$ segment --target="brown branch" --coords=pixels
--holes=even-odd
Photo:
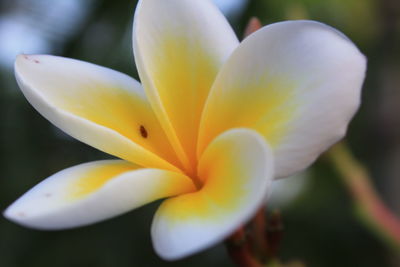
[[[258,211],[253,219],[249,224],[249,229],[250,229],[248,238],[249,240],[249,244],[254,255],[263,262],[265,262],[270,254],[269,251],[269,246],[267,240],[267,230],[266,232],[267,223],[265,217],[265,207],[261,207]]]
[[[244,33],[243,37],[245,38],[262,27],[262,24],[260,20],[256,17],[252,17],[249,21],[244,32]]]
[[[226,246],[228,253],[233,261],[240,267],[262,267],[263,265],[258,262],[253,256],[246,236],[245,229],[241,227],[226,240]]]

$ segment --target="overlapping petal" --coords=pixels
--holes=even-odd
[[[199,123],[204,103],[214,80],[221,66],[238,44],[236,36],[224,17],[210,0],[141,0],[137,6],[133,34],[133,41],[136,64],[144,87],[168,137],[187,168],[194,170],[196,162],[196,147]]]
[[[156,214],[152,227],[152,236],[155,249],[160,256],[166,259],[176,259],[184,257],[214,244],[227,236],[252,216],[265,197],[271,181],[273,173],[272,152],[262,136],[252,130],[244,129],[233,129],[222,134],[213,141],[202,156],[199,163],[198,174],[205,184],[199,191],[169,199],[163,202]]]
[[[74,137],[101,150],[127,160],[144,166],[177,170],[180,163],[144,94],[143,90],[138,82],[124,74],[92,64],[76,60],[59,57],[42,55],[21,55],[16,59],[15,71],[18,82],[25,96],[37,110],[59,128]]]
[[[209,142],[216,136],[227,129],[235,127],[248,127],[257,130],[271,145],[274,152],[276,177],[285,177],[307,167],[324,150],[344,136],[349,122],[359,105],[361,88],[364,78],[366,66],[366,59],[348,38],[336,30],[323,24],[311,21],[289,21],[266,26],[245,39],[224,65],[213,86],[201,120],[198,154],[201,154]]]
[[[195,187],[190,179],[182,174],[174,172],[152,169],[141,169],[137,166],[122,160],[107,160],[83,164],[66,169],[51,176],[30,190],[7,209],[4,214],[9,219],[26,226],[41,229],[61,229],[85,225],[116,216],[158,199],[194,191]]]

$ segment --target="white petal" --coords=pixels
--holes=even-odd
[[[75,138],[108,153],[143,166],[176,170],[180,163],[149,104],[139,83],[127,75],[89,63],[61,57],[42,55],[20,55],[17,59],[15,65],[15,71],[18,82],[24,94],[31,104],[45,117],[58,127]],[[144,136],[142,126],[146,132]]]
[[[254,131],[246,129],[235,129],[223,133],[210,144],[200,160],[198,172],[199,178],[205,182],[200,191],[176,197],[164,201],[157,212],[152,225],[152,232],[153,244],[157,253],[164,259],[175,260],[195,253],[221,241],[247,221],[255,212],[263,202],[269,189],[273,174],[272,152],[262,137]]]
[[[121,214],[158,199],[189,192],[195,189],[191,180],[184,175],[174,172],[152,169],[141,169],[137,166],[121,160],[105,160],[78,165],[64,170],[51,176],[33,188],[11,205],[4,213],[5,217],[22,225],[33,228],[51,230],[68,228],[86,225],[107,219]]]
[[[225,64],[218,76],[208,99],[202,119],[200,130],[198,153],[200,155],[210,141],[221,132],[234,127],[246,127],[255,129],[264,136],[274,151],[276,177],[286,177],[309,166],[317,156],[344,136],[348,125],[360,103],[360,94],[366,68],[366,59],[349,39],[336,30],[326,25],[311,21],[289,21],[266,26],[245,39]]]
[[[204,104],[219,69],[232,52],[238,46],[238,41],[232,29],[217,7],[210,0],[141,0],[138,5],[136,10],[133,35],[133,42],[136,62],[142,83],[159,119],[180,157],[190,168],[194,169],[196,162],[196,148],[199,123]]]

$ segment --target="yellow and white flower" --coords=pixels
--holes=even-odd
[[[164,259],[178,259],[194,253],[223,239],[252,216],[267,195],[273,178],[288,176],[307,167],[325,150],[344,136],[348,124],[359,105],[361,88],[366,70],[366,59],[348,38],[333,28],[314,21],[289,21],[269,25],[252,34],[240,44],[233,31],[219,10],[209,0],[141,0],[137,7],[133,30],[133,43],[135,58],[142,84],[122,73],[81,61],[48,55],[20,55],[15,62],[16,77],[25,96],[38,111],[55,125],[73,137],[94,147],[122,159],[91,162],[66,169],[48,178],[28,192],[4,211],[7,218],[25,226],[41,229],[62,229],[90,224],[121,214],[158,199],[167,198],[158,209],[153,221],[151,233],[155,250]]]

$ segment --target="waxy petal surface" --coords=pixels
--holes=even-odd
[[[180,163],[147,100],[140,84],[132,78],[124,74],[92,64],[76,60],[54,56],[40,55],[20,55],[17,59],[15,65],[16,76],[21,89],[28,100],[39,112],[56,126],[75,138],[103,151],[146,167],[163,168],[176,171]]]
[[[366,59],[348,38],[336,30],[326,25],[311,21],[289,21],[269,25],[259,30],[244,40],[224,65],[213,86],[201,120],[198,154],[202,152],[213,138],[225,130],[236,127],[246,127],[254,129],[263,135],[274,151],[276,177],[285,177],[305,168],[313,162],[319,154],[343,137],[350,120],[359,106],[361,89],[366,69]]]
[[[178,259],[197,252],[222,240],[247,221],[253,215],[265,198],[271,182],[273,174],[272,152],[262,136],[252,130],[244,129],[233,129],[218,136],[209,146],[200,159],[198,174],[205,184],[199,191],[169,199],[163,202],[155,216],[152,227],[152,234],[153,244],[157,253],[162,257],[169,260]]]
[[[154,169],[141,169],[137,166],[122,160],[104,160],[78,165],[64,170],[51,176],[30,190],[7,209],[4,214],[9,219],[25,226],[34,228],[50,230],[69,228],[86,225],[107,219],[129,211],[133,209],[158,199],[173,196],[184,193],[193,192],[195,188],[191,180],[182,174],[174,172]]]
[[[219,69],[238,44],[238,40],[227,21],[214,4],[208,0],[141,0],[137,6],[133,34],[133,43],[136,63],[143,85],[155,111],[170,140],[187,169],[195,170],[196,158],[196,147],[199,123],[204,104]]]

